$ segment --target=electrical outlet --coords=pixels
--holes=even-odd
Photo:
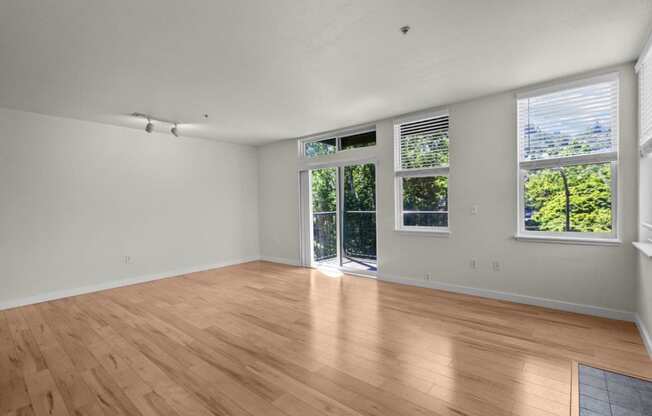
[[[477,215],[479,212],[479,205],[475,204],[471,206],[471,214],[473,215]]]
[[[499,261],[495,261],[495,259],[492,263],[492,268],[494,272],[499,272],[501,269],[501,265]]]
[[[127,264],[132,264],[133,262],[133,260],[131,256],[125,256],[124,259],[124,263]]]
[[[431,275],[430,273],[426,273],[424,276],[424,280],[426,281],[430,281],[431,279]]]
[[[469,263],[470,267],[473,269],[477,269],[478,267],[478,263],[477,259],[473,258],[472,258]]]

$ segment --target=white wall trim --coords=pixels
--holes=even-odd
[[[471,295],[523,304],[538,306],[553,309],[620,320],[635,322],[636,320],[634,312],[606,308],[590,305],[580,304],[507,292],[496,291],[488,289],[476,288],[435,281],[424,281],[382,274],[378,276],[379,280],[384,281],[415,286],[441,290]]]
[[[74,296],[105,290],[173,277],[191,273],[209,270],[259,260],[259,256],[252,256],[244,258],[229,260],[207,265],[184,268],[158,273],[138,276],[97,284],[48,292],[12,300],[0,301],[0,310],[2,310],[54,300]]]
[[[263,261],[274,262],[272,263],[277,263],[294,266],[300,266],[300,262],[298,260],[286,258],[273,257],[269,256],[261,256],[259,259]]]
[[[652,339],[649,333],[646,328],[645,324],[641,319],[640,315],[636,314],[635,318],[635,322],[639,330],[639,332],[649,355],[652,359]]]

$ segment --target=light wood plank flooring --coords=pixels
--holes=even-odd
[[[472,416],[513,415],[559,416],[572,414],[574,362],[578,362],[652,378],[652,366],[634,324],[455,294],[350,277],[332,278],[313,270],[262,262],[252,263],[33,305],[0,312],[0,415],[137,415],[340,416],[421,415]]]

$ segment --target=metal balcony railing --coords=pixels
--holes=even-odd
[[[343,251],[342,256],[351,260],[360,259],[375,262],[377,257],[376,246],[376,211],[343,211],[343,232],[342,239]],[[336,211],[313,213],[313,221],[314,255],[315,261],[323,261],[337,257],[337,234]]]

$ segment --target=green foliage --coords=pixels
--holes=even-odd
[[[402,169],[414,169],[432,167],[447,166],[449,163],[449,138],[447,134],[442,134],[434,135],[412,135],[403,138],[401,146]]]
[[[448,203],[448,177],[444,176],[437,176],[435,177],[409,177],[403,178],[403,209],[407,211],[446,211]]]
[[[375,211],[375,164],[361,164],[359,165],[346,166],[344,169],[344,211]]]
[[[323,169],[311,170],[312,202],[312,208],[313,212],[325,212],[336,211],[337,168],[327,168]]]
[[[525,182],[525,202],[526,218],[529,211],[532,215],[526,221],[526,229],[533,230],[561,232],[565,231],[582,232],[610,232],[612,228],[612,220],[611,167],[610,163],[600,164],[568,166],[556,169],[545,169],[530,171]],[[567,212],[566,207],[566,193],[562,173],[566,175],[569,193],[570,213],[570,229],[566,229]]]
[[[435,177],[407,177],[402,179],[403,193],[403,221],[405,226],[434,226],[443,227],[448,226],[448,177],[444,176],[437,176]],[[422,211],[440,211],[438,212],[420,212]]]
[[[318,141],[305,143],[305,156],[310,158],[323,155],[331,154],[336,152],[336,138],[331,138],[333,139],[329,139]]]
[[[612,228],[612,220],[611,163],[574,165],[551,169],[544,169],[529,171],[524,184],[525,214],[525,229],[535,231],[570,232],[610,232]],[[604,146],[605,141],[600,139],[609,132],[596,125],[578,137],[568,138],[564,146],[555,145],[545,151],[548,157],[563,157],[576,154],[586,154],[603,149],[595,146]],[[561,137],[550,137],[551,143],[560,143]]]
[[[361,164],[344,167],[344,174],[343,192],[344,200],[343,227],[343,245],[345,256],[376,259],[376,202],[375,190],[376,184],[374,164]]]

